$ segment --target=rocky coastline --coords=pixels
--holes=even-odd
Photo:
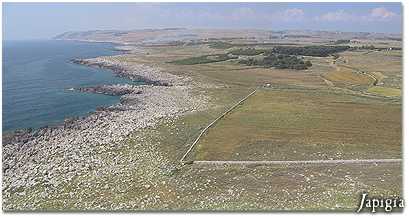
[[[165,77],[159,76],[157,69],[151,68],[146,67],[148,66],[140,65],[134,65],[130,66],[124,63],[120,63],[119,61],[114,61],[106,57],[97,57],[99,58],[87,59],[73,59],[72,62],[76,64],[86,65],[86,66],[102,68],[108,69],[112,71],[116,76],[129,78],[130,80],[137,81],[142,81],[147,84],[151,84],[157,86],[171,86],[172,82],[176,82],[174,81],[178,79],[171,76]],[[124,54],[120,56],[125,56]]]
[[[208,98],[203,95],[193,94],[194,86],[190,78],[182,77],[165,72],[158,68],[145,65],[122,62],[119,59],[129,55],[123,55],[80,60],[74,60],[75,63],[96,67],[112,69],[115,75],[133,80],[137,79],[152,82],[148,85],[104,85],[93,87],[78,88],[79,91],[121,96],[120,103],[112,106],[99,108],[94,112],[85,117],[66,119],[63,124],[53,127],[46,127],[35,130],[18,131],[11,135],[3,136],[3,209],[10,210],[34,210],[40,208],[35,205],[35,201],[21,205],[12,201],[19,197],[23,197],[28,195],[25,191],[37,191],[33,189],[41,185],[49,188],[34,194],[30,194],[31,199],[38,200],[53,196],[53,190],[64,184],[70,183],[75,177],[88,172],[92,169],[106,168],[106,162],[96,155],[117,147],[133,133],[156,125],[160,121],[169,121],[183,114],[207,109]]]
[[[92,93],[108,95],[113,96],[121,96],[134,93],[135,94],[139,94],[143,92],[136,87],[138,86],[130,85],[123,85],[117,84],[119,85],[100,85],[88,87],[84,87],[74,88],[74,90],[81,92],[85,92]]]

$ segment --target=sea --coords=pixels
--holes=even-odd
[[[2,92],[2,126],[3,132],[10,132],[18,129],[37,128],[61,124],[65,118],[85,116],[99,107],[112,105],[119,102],[120,97],[100,94],[85,93],[69,90],[74,88],[105,84],[115,84],[144,83],[142,82],[133,82],[124,78],[117,77],[109,70],[90,67],[72,63],[71,60],[77,58],[88,58],[120,54],[122,52],[114,50],[115,45],[108,43],[93,43],[73,41],[49,40],[34,40],[30,41],[3,41]]]

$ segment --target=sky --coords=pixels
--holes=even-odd
[[[129,30],[151,28],[183,27],[188,28],[220,28],[245,29],[252,28],[256,29],[279,30],[301,29],[358,32],[369,32],[402,33],[402,7],[400,3],[2,3],[3,21],[2,27],[3,39],[8,40],[37,39],[48,39],[54,36],[67,31],[104,30]]]

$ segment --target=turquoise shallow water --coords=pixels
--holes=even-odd
[[[74,64],[69,61],[74,58],[88,58],[107,55],[114,55],[120,53],[113,50],[113,45],[105,43],[91,43],[68,41],[3,41],[3,85],[3,104],[2,123],[3,131],[10,131],[22,128],[36,128],[48,125],[54,125],[62,122],[64,118],[76,116],[83,116],[93,111],[99,106],[107,106],[119,102],[119,98],[105,95],[75,92],[66,90],[69,88],[105,84],[123,84],[132,82],[123,78],[115,77],[111,71]]]

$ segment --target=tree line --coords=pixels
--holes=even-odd
[[[304,70],[313,65],[310,61],[304,61],[303,59],[296,56],[287,55],[279,54],[271,54],[261,59],[251,58],[247,59],[243,59],[239,61],[240,64],[244,64],[250,66],[255,66],[274,67],[278,69],[289,69]]]
[[[302,47],[282,46],[272,48],[269,52],[266,52],[267,55],[275,53],[277,54],[294,55],[311,56],[322,57],[326,57],[330,55],[348,50],[351,47],[347,46],[308,46]]]

